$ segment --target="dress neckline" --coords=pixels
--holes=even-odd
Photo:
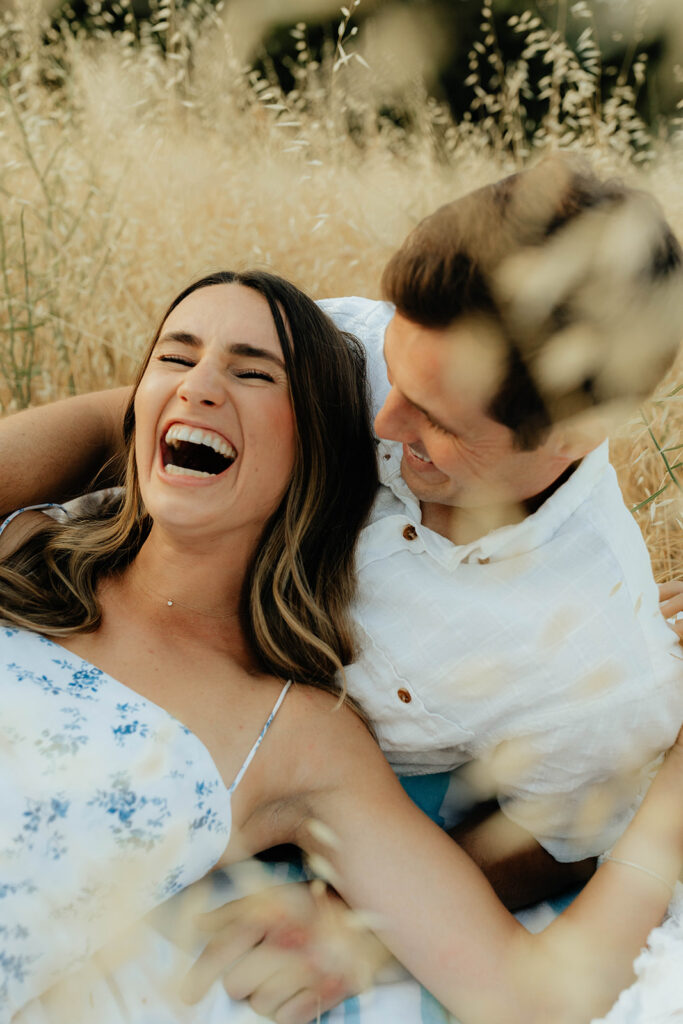
[[[121,681],[92,662],[64,647],[53,639],[37,632],[29,630],[20,630],[35,639],[36,643],[44,647],[48,647],[59,653],[66,663],[76,669],[81,668],[88,668],[95,671],[109,683],[126,694],[129,698],[142,703],[153,710],[154,714],[173,723],[187,735],[201,751],[203,758],[207,761],[230,804],[231,791],[230,787],[225,781],[209,749],[202,739],[192,729],[161,705]]]

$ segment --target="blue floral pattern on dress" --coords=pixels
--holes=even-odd
[[[117,704],[117,710],[122,720],[118,725],[112,726],[112,732],[116,743],[121,746],[125,744],[126,738],[136,732],[143,739],[149,735],[149,725],[139,715],[141,706],[137,703],[133,702],[124,702]],[[134,715],[138,717],[130,719]]]
[[[159,707],[48,639],[13,627],[0,628],[0,917],[0,1020],[5,1021],[111,937],[112,927],[124,927],[213,868],[228,843],[231,822],[230,795],[203,743],[188,729]],[[59,942],[55,942],[54,922],[59,921]],[[121,920],[122,908],[133,917]]]

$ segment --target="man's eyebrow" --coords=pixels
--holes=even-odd
[[[430,412],[413,400],[404,392],[400,389],[398,389],[404,400],[414,408],[421,413],[434,425],[446,432],[452,434],[456,432],[451,428],[445,425]],[[385,350],[387,345],[383,345],[383,355],[386,367],[387,365]]]
[[[284,362],[281,358],[271,351],[246,343],[234,343],[228,347],[228,351],[234,355],[264,360],[274,363],[283,370],[286,370]],[[159,339],[159,343],[166,341],[175,341],[193,348],[200,348],[203,343],[201,339],[190,332],[180,331],[170,331],[164,333]]]

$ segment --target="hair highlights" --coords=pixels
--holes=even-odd
[[[277,510],[266,523],[242,590],[243,628],[256,658],[267,671],[339,693],[338,671],[354,657],[353,631],[348,609],[354,590],[353,554],[357,537],[369,512],[378,482],[362,349],[353,338],[343,335],[310,299],[287,281],[262,271],[242,272],[221,272],[204,277],[184,290],[167,308],[141,366],[124,421],[125,450],[118,473],[125,492],[95,514],[84,513],[67,524],[49,523],[0,566],[0,616],[13,624],[57,637],[98,628],[101,615],[96,586],[105,577],[122,570],[135,558],[152,526],[140,495],[134,453],[134,395],[168,314],[193,291],[214,285],[238,284],[259,292],[268,303],[276,327],[287,371],[296,427],[296,453],[291,481]]]

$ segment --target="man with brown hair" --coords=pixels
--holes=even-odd
[[[382,486],[358,556],[359,595],[355,608],[364,654],[346,670],[349,690],[367,710],[390,762],[402,774],[417,775],[471,765],[449,785],[456,804],[493,796],[509,819],[528,830],[559,861],[577,861],[603,852],[622,830],[648,777],[645,768],[672,741],[682,706],[681,669],[675,638],[658,613],[658,599],[643,538],[624,505],[604,441],[606,425],[653,387],[677,351],[680,334],[680,284],[683,273],[680,247],[651,198],[556,159],[463,197],[423,219],[389,261],[383,276],[384,304],[361,299],[328,300],[322,308],[366,344],[377,414]],[[521,903],[532,891],[509,892],[510,862],[500,889]],[[432,808],[438,807],[438,783],[431,780]]]

